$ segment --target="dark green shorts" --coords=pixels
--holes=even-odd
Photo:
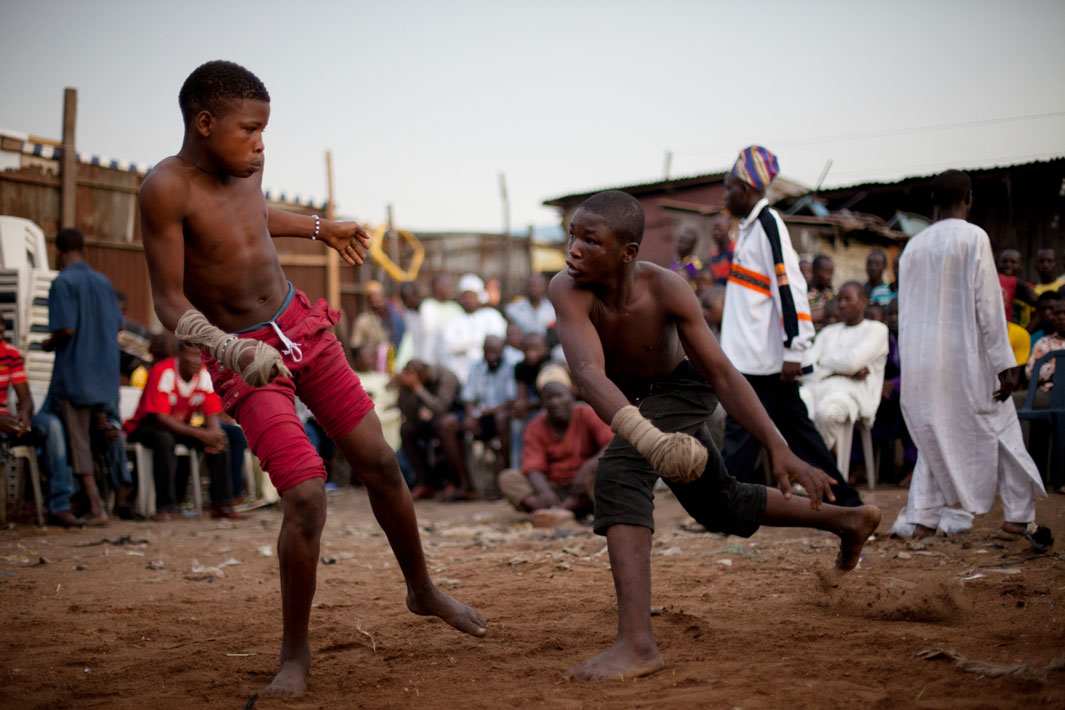
[[[688,513],[698,522],[711,531],[748,537],[758,529],[764,516],[766,501],[765,486],[739,482],[728,474],[721,456],[712,441],[707,422],[717,405],[716,395],[695,366],[685,359],[669,376],[649,383],[645,395],[634,401],[643,415],[664,432],[683,432],[695,436],[708,450],[708,461],[702,476],[692,483],[685,484],[666,482]],[[595,476],[595,532],[604,536],[609,527],[620,524],[644,526],[654,530],[653,491],[658,475],[644,457],[624,438],[616,435],[600,459]]]

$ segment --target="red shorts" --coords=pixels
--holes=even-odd
[[[312,478],[326,478],[325,465],[307,438],[303,424],[295,413],[294,397],[298,396],[310,410],[329,437],[336,440],[351,432],[374,405],[348,364],[342,346],[330,329],[340,320],[340,311],[330,309],[324,298],[312,307],[306,295],[297,290],[292,301],[275,321],[288,339],[299,345],[303,355],[299,363],[283,353],[284,347],[272,327],[268,325],[238,336],[264,342],[279,349],[293,377],[280,377],[262,387],[252,387],[237,374],[206,354],[202,355],[225,411],[235,418],[242,428],[251,448],[278,491],[283,491]]]

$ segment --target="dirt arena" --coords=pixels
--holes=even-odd
[[[973,532],[916,544],[885,535],[906,493],[890,486],[865,497],[883,507],[885,520],[858,567],[837,589],[824,584],[817,572],[831,568],[836,552],[835,537],[811,531],[764,529],[748,540],[687,532],[685,514],[669,493],[659,494],[653,557],[655,631],[667,668],[650,677],[593,683],[567,680],[564,670],[611,645],[617,618],[604,541],[582,526],[560,531],[535,529],[502,503],[417,504],[431,571],[441,587],[478,608],[489,622],[489,636],[480,640],[458,634],[437,620],[416,617],[405,611],[401,574],[359,488],[332,493],[311,629],[314,658],[308,696],[292,701],[250,697],[270,680],[277,666],[280,603],[275,543],[281,512],[264,509],[239,522],[184,519],[164,524],[115,522],[106,528],[69,531],[22,526],[0,532],[0,706],[7,708],[519,708],[1065,708],[1065,554],[1034,555],[1028,543],[997,538],[998,511],[978,519]],[[1038,518],[1065,535],[1065,495],[1039,502]],[[964,670],[951,660],[919,658],[927,649],[940,649],[995,666]]]

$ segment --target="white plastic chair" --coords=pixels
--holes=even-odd
[[[29,474],[30,481],[34,496],[38,525],[45,526],[44,504],[36,452],[33,447],[23,445],[10,447],[6,446],[5,458],[8,464],[14,467],[11,475],[6,471],[0,474],[3,492],[3,496],[0,500],[0,523],[7,523],[7,497],[17,495],[20,487],[18,481],[22,474],[22,468],[18,459],[24,459],[27,463],[26,469]],[[9,482],[15,483],[13,491],[8,491],[7,486]]]
[[[144,517],[149,517],[156,513],[155,501],[156,497],[151,450],[139,443],[127,443],[127,453],[132,453],[134,457],[138,483],[135,505],[135,512]],[[202,491],[199,467],[199,457],[198,452],[183,445],[177,444],[174,449],[175,456],[188,456],[190,477],[193,489],[193,499],[197,517],[202,517]]]

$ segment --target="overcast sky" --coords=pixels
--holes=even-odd
[[[264,184],[272,189],[325,199],[324,150],[333,150],[338,211],[371,223],[385,219],[385,204],[393,203],[398,226],[424,230],[501,230],[502,214],[498,174],[508,176],[512,228],[557,223],[557,215],[540,202],[564,194],[663,178],[665,151],[672,151],[673,177],[727,169],[742,146],[760,142],[778,154],[783,174],[812,186],[830,159],[827,186],[1065,155],[1065,3],[1060,0],[836,2],[580,2],[462,2],[315,2],[2,0],[0,7],[0,128],[60,138],[63,87],[79,91],[77,142],[79,151],[152,164],[179,150],[183,129],[176,99],[180,84],[200,62],[221,58],[243,63],[264,81],[272,97]]]

